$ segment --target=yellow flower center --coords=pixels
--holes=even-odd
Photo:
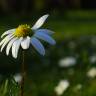
[[[32,35],[32,30],[30,26],[26,24],[22,25],[20,25],[17,27],[15,32],[14,33],[15,36],[18,37],[24,37]]]

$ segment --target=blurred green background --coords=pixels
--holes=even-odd
[[[96,1],[94,0],[0,0],[0,35],[4,32],[9,29],[18,27],[19,24],[29,24],[32,26],[36,21],[39,17],[45,14],[50,14],[50,15],[47,21],[44,25],[43,28],[47,28],[52,30],[55,32],[54,36],[53,36],[57,43],[56,46],[51,46],[44,43],[46,49],[46,53],[45,57],[40,56],[34,49],[29,49],[26,53],[26,67],[27,75],[26,73],[25,92],[25,96],[58,96],[58,92],[55,89],[58,84],[61,80],[67,80],[69,83],[69,87],[60,95],[65,96],[96,96],[96,65],[96,11]],[[21,52],[21,50],[19,54],[18,59],[13,59],[10,51],[10,56],[6,56],[5,51],[4,49],[3,53],[0,53],[0,80],[2,85],[3,77],[9,77],[9,73],[14,75],[20,72],[22,59]]]

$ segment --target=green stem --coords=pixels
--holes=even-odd
[[[3,90],[3,95],[6,95],[8,86],[8,78],[5,82],[4,89],[3,88],[4,92]]]
[[[21,95],[19,96],[24,96],[24,87],[25,75],[25,63],[24,65],[25,61],[25,52],[23,50],[22,54],[23,58],[22,62],[21,71],[22,78],[21,83]]]

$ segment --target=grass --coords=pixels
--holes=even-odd
[[[96,30],[95,25],[96,27],[96,22],[85,22],[73,21],[69,22],[71,21],[62,21],[56,22],[57,21],[49,23],[50,26],[51,24],[51,28],[54,28],[55,32],[56,32],[55,37],[57,40],[61,40],[59,39],[63,40],[65,37],[65,39],[72,38],[77,38],[82,36],[86,36],[87,34],[87,36],[94,35],[96,34]]]

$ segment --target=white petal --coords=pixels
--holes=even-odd
[[[6,40],[6,38],[10,37],[8,36],[7,36],[3,39],[2,40],[0,43],[0,47]]]
[[[28,49],[30,44],[30,37],[28,35],[26,38],[22,40],[21,45],[22,48],[24,49]]]
[[[38,32],[33,35],[38,38],[47,42],[52,45],[55,45],[56,43],[56,41],[50,36],[47,34]]]
[[[21,42],[23,38],[21,36],[21,38],[15,41],[12,46],[12,56],[15,58],[17,58],[18,53]]]
[[[48,17],[50,15],[47,14],[43,16],[39,18],[39,19],[32,28],[32,30],[35,30],[39,28],[43,25],[45,21]]]
[[[39,40],[34,37],[31,38],[31,43],[36,50],[42,55],[44,56],[45,54],[45,50],[42,44]]]
[[[7,43],[15,36],[11,34],[7,39],[6,37],[6,39],[1,47],[1,52],[2,52]]]
[[[11,38],[9,37],[13,35],[11,34],[10,34],[3,39],[2,40],[0,43],[0,47],[7,39],[7,38]]]
[[[6,55],[9,55],[10,48],[11,48],[13,43],[17,40],[17,38],[13,38],[8,44],[6,50]]]
[[[7,31],[2,34],[1,37],[2,38],[6,35],[12,33],[13,31],[14,33],[16,29],[11,29]]]
[[[46,29],[39,29],[34,32],[40,33],[44,33],[48,35],[50,35],[54,34],[54,32],[50,30]]]

